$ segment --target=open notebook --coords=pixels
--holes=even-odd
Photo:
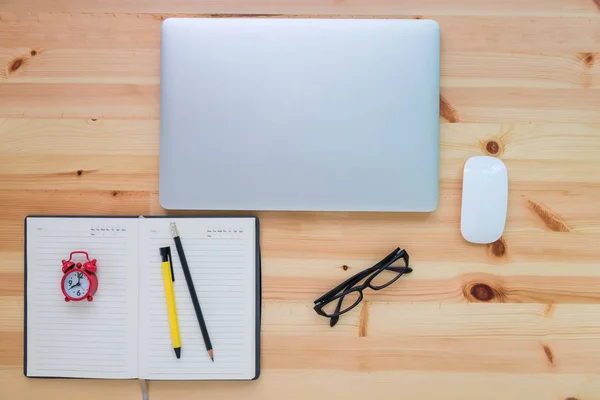
[[[260,257],[258,237],[258,220],[254,218],[70,217],[27,217],[25,223],[25,340],[24,373],[29,377],[179,380],[255,380],[259,374],[260,310]],[[90,257],[97,259],[99,287],[93,301],[65,302],[60,286],[62,276],[61,261],[75,250],[89,251]],[[170,334],[163,282],[159,247],[171,246],[175,279],[174,286],[182,346],[180,359],[175,358]],[[169,227],[170,222],[176,221],[214,350],[214,364],[208,356]]]

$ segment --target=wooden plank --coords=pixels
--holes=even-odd
[[[262,332],[267,336],[272,336],[307,337],[355,338],[362,337],[388,338],[395,341],[407,338],[514,338],[564,339],[575,338],[588,338],[600,335],[600,305],[568,304],[531,304],[515,303],[511,304],[455,303],[428,303],[424,302],[406,303],[371,301],[370,291],[357,309],[343,315],[333,330],[330,326],[327,319],[316,314],[310,303],[291,301],[265,301],[263,305],[263,317]]]
[[[5,71],[0,72],[0,82],[5,81],[13,83],[57,83],[72,84],[76,83],[87,84],[136,84],[140,85],[159,84],[160,49],[150,49],[59,49],[39,50],[24,48],[8,48],[0,49],[0,65],[8,66]],[[19,63],[19,67],[15,69],[15,62]]]
[[[411,399],[429,399],[438,398],[440,393],[447,393],[450,399],[479,400],[483,397],[490,400],[504,400],[508,397],[515,400],[529,400],[533,391],[538,399],[565,399],[570,398],[595,399],[600,390],[600,374],[555,374],[549,373],[535,374],[422,371],[380,371],[368,373],[344,371],[314,370],[283,370],[263,369],[260,380],[251,382],[181,382],[153,381],[149,383],[152,400],[200,400],[208,398],[233,399],[279,399],[282,393],[286,393],[286,399],[297,400],[328,398],[362,398],[381,399],[388,398],[391,393],[399,393]],[[60,393],[60,400],[71,400],[80,399],[80,393],[87,393],[87,399],[93,400],[110,398],[115,400],[140,398],[139,381],[123,381],[40,379],[27,381],[19,368],[10,368],[0,372],[0,383],[9,399],[48,397],[49,394]]]
[[[61,379],[28,379],[24,377],[22,367],[4,366],[0,371],[0,395],[8,399],[27,399],[38,398],[70,400],[81,399],[83,392],[87,400],[104,399],[109,398],[115,400],[129,400],[141,397],[139,380],[99,380]],[[5,340],[4,334],[0,334],[0,341]]]
[[[3,263],[2,264],[2,273],[6,273],[23,274],[24,266],[23,251],[23,247],[19,250],[12,251],[2,251],[1,254]],[[23,228],[12,229],[12,234],[22,236],[23,234]]]
[[[448,290],[441,288],[435,293],[457,293],[463,280],[473,278],[487,278],[494,277],[502,280],[506,277],[511,280],[521,277],[528,279],[533,276],[546,275],[557,279],[561,278],[565,281],[571,278],[594,277],[599,276],[595,262],[573,261],[567,268],[562,260],[547,261],[509,262],[499,263],[492,259],[477,261],[449,261],[445,262],[433,261],[431,256],[429,260],[410,263],[413,267],[418,268],[418,273],[410,275],[411,286],[427,281],[434,285],[443,281],[442,286],[449,284],[454,289]],[[321,293],[318,288],[307,287],[306,291],[320,295],[324,293],[349,277],[371,266],[382,257],[363,257],[339,256],[335,258],[324,253],[318,257],[308,258],[290,258],[270,256],[272,252],[268,252],[263,264],[264,270],[271,281],[298,279],[304,284],[312,284],[316,282],[323,285]],[[465,294],[461,288],[461,293],[455,298],[460,301]],[[269,290],[274,293],[273,300],[278,300],[275,288]],[[280,301],[290,301],[279,296]],[[278,269],[277,266],[284,266],[285,270]],[[408,287],[403,287],[400,291],[406,291]],[[305,289],[296,288],[298,292]],[[310,279],[314,279],[313,283],[309,283]],[[22,270],[22,261],[19,265]],[[429,285],[427,290],[432,289]]]
[[[10,222],[11,228],[2,231],[8,236],[12,237],[18,242],[22,234],[23,222],[24,217],[28,215],[45,215],[49,214],[58,215],[136,215],[147,214],[150,203],[151,194],[141,191],[121,191],[117,190],[101,191],[63,191],[59,190],[17,191],[3,191],[0,197],[0,205],[12,207],[12,213],[2,218],[5,223]]]
[[[55,0],[51,3],[40,0],[4,0],[3,10],[17,12],[40,12],[49,11],[98,13],[188,13],[265,14],[338,14],[342,15],[365,14],[412,14],[416,15],[436,13],[440,15],[513,15],[558,16],[565,15],[594,16],[599,9],[591,0],[530,0],[526,1],[512,0],[499,0],[491,2],[472,0],[447,1],[441,0],[424,0],[417,2],[406,0],[349,0],[332,2],[323,0],[288,0],[284,2],[274,2],[266,0],[248,0],[244,1],[232,0],[172,0],[167,3],[160,0],[113,0],[72,2],[68,0]]]
[[[99,156],[111,155],[122,156],[129,155],[142,156],[147,155],[156,156],[159,152],[159,122],[152,120],[117,120],[93,119],[0,119],[0,155],[5,156],[11,155],[34,156],[43,159],[49,156],[65,155],[86,156],[94,155]],[[586,128],[582,126],[574,129],[585,134]],[[52,146],[51,143],[60,143],[60,146]],[[592,135],[593,128],[586,131]]]
[[[5,118],[0,120],[0,155],[35,155],[40,156],[73,154],[80,155],[159,155],[159,122],[153,120],[77,119]],[[562,160],[566,161],[581,160],[591,161],[595,160],[600,149],[600,124],[582,124],[522,123],[508,124],[442,123],[441,128],[441,154],[443,159],[456,159],[465,160],[473,155],[495,155],[504,160]],[[52,143],[60,143],[60,146],[51,146]],[[497,152],[490,154],[490,149]]]
[[[0,299],[3,296],[10,296],[10,297],[22,295],[24,286],[24,275],[21,273],[16,274],[12,273],[0,273]]]
[[[597,258],[598,250],[594,244],[600,233],[551,232],[539,230],[535,231],[518,229],[505,231],[502,246],[484,246],[469,244],[461,237],[458,227],[441,231],[433,229],[406,232],[400,220],[395,225],[387,224],[364,224],[360,225],[346,224],[328,228],[326,224],[314,224],[314,231],[301,231],[295,235],[293,231],[284,232],[275,229],[265,231],[264,251],[274,251],[271,255],[279,258],[283,255],[290,258],[311,258],[311,254],[320,254],[333,259],[344,259],[344,255],[348,253],[348,247],[353,248],[351,253],[355,258],[367,257],[376,262],[400,244],[409,250],[422,262],[446,260],[448,262],[475,262],[501,264],[507,261],[516,262],[550,262],[557,259],[563,259],[565,254],[579,262],[593,262]],[[291,243],[296,245],[283,247]],[[265,219],[265,224],[270,220]]]
[[[445,99],[448,106],[455,110],[454,120],[464,122],[502,122],[506,123],[519,122],[597,123],[600,119],[597,112],[600,108],[600,91],[583,89],[555,89],[501,88],[487,88],[483,87],[463,88],[452,87],[442,89],[442,95]]]
[[[600,61],[596,62],[596,53],[535,54],[513,53],[457,52],[447,51],[442,54],[441,87],[508,87],[531,88],[577,88],[600,89]],[[26,48],[8,48],[0,49],[0,65],[7,65],[6,73],[0,75],[0,80],[13,83],[114,84],[135,84],[146,85],[159,83],[159,50],[157,45],[154,49],[65,49],[33,50]],[[14,72],[12,66],[17,60],[21,64]]]
[[[16,296],[10,296],[0,295],[0,309],[3,311],[0,314],[0,326],[2,326],[0,338],[4,332],[23,332],[24,327],[23,322],[24,311],[23,294],[22,285]],[[0,276],[4,276],[8,274],[0,274]]]
[[[441,64],[441,87],[482,87],[489,88],[493,87],[544,88],[579,88],[598,89],[600,85],[600,62],[596,62],[597,55],[593,53],[559,54],[464,52],[457,52],[447,51],[442,53]]]
[[[156,156],[70,156],[4,156],[0,162],[0,189],[5,190],[33,189],[38,190],[52,190],[59,188],[66,190],[158,190],[158,176],[156,172],[160,159]],[[578,175],[574,182],[599,185],[600,178],[593,168],[595,161],[533,161],[507,160],[506,164],[510,173],[511,183],[515,184],[532,182],[537,178],[539,182],[567,182],[571,176]],[[448,193],[460,194],[460,181],[463,172],[464,160],[447,160],[442,163],[441,186],[452,185]],[[24,162],[17,167],[13,167],[16,160]]]
[[[159,119],[159,85],[141,85],[131,84],[109,85],[98,84],[94,85],[64,84],[59,85],[49,84],[33,84],[16,83],[14,84],[0,84],[0,117],[76,118],[95,119],[108,118]]]
[[[39,190],[54,190],[60,188],[64,190],[95,190],[93,189],[120,191],[129,190],[138,191],[155,189],[158,185],[158,177],[154,170],[158,167],[158,156],[103,156],[99,157],[73,156],[49,156],[41,158],[23,156],[31,160],[29,165],[22,164],[26,171],[10,171],[14,156],[8,156],[0,162],[0,189],[22,189],[27,188]]]
[[[476,155],[493,155],[505,160],[594,160],[600,149],[600,124],[563,124],[541,123],[494,124],[472,123],[457,123],[447,124],[443,123],[441,127],[441,155],[443,159],[460,159],[464,160]],[[2,134],[2,128],[0,124],[0,141]]]
[[[421,17],[435,19],[440,24],[442,35],[442,50],[455,52],[546,53],[552,54],[563,53],[591,53],[594,58],[600,50],[600,12],[584,17],[544,17],[492,16],[482,15],[462,16],[426,15]],[[16,48],[34,50],[39,54],[51,49],[116,49],[125,50],[158,49],[160,42],[160,23],[170,15],[158,14],[86,14],[44,13],[16,15],[3,13],[0,20],[0,48]],[[412,18],[411,15],[401,14],[378,16],[392,18]],[[210,16],[207,14],[199,14],[195,17]]]
[[[553,17],[526,18],[522,17],[491,17],[487,16],[467,17],[431,17],[440,23],[442,39],[442,51],[473,52],[494,52],[543,53],[561,53],[565,52],[580,53],[597,52],[600,47],[600,26],[596,20],[600,13],[596,17],[584,18],[560,18],[561,23]],[[590,35],[585,38],[581,35]]]
[[[102,172],[112,175],[121,173],[131,178],[138,179],[145,175],[152,175],[154,185],[157,177],[158,157],[154,155],[113,155],[91,156],[65,153],[61,155],[30,156],[26,155],[5,155],[0,162],[0,175],[15,175],[22,177],[29,175],[45,175],[44,180],[53,175],[63,175],[72,176],[77,178]]]
[[[370,301],[409,302],[468,302],[570,304],[600,304],[600,294],[597,289],[600,279],[597,274],[579,277],[551,276],[543,274],[544,269],[541,265],[534,275],[499,276],[494,274],[492,269],[488,267],[488,273],[469,272],[455,278],[443,279],[420,279],[419,273],[401,278],[402,282],[375,293],[368,293]],[[313,301],[344,280],[337,278],[320,279],[316,277],[307,278],[289,277],[274,277],[266,274],[263,278],[263,298],[268,300],[291,301]]]
[[[34,50],[41,55],[45,50],[60,49],[104,49],[108,48],[126,50],[153,49],[159,48],[160,36],[160,24],[165,17],[158,15],[109,14],[76,14],[52,12],[20,15],[5,13],[0,14],[0,48],[17,48]]]
[[[8,332],[2,331],[0,334],[0,360],[2,360],[2,367],[13,367],[22,365],[23,361],[23,352],[24,348],[23,337],[23,332]]]
[[[392,340],[385,338],[358,337],[354,338],[338,337],[296,337],[293,341],[285,336],[273,336],[265,335],[263,343],[264,365],[266,369],[304,369],[348,371],[362,372],[411,370],[470,372],[573,373],[592,373],[597,374],[600,367],[596,361],[600,355],[600,350],[594,345],[599,339],[598,335],[588,339],[546,339],[542,341],[538,338],[515,339],[505,338],[406,338],[400,340]]]
[[[439,304],[425,303],[403,304],[387,302],[369,302],[361,306],[367,310],[358,311],[368,315],[368,323],[363,331],[366,336],[395,338],[414,337],[459,338],[488,338],[492,337],[519,338],[559,339],[590,338],[600,335],[600,305],[568,304],[492,304],[453,304],[443,303]],[[356,326],[355,333],[359,332],[359,326]]]
[[[530,398],[530,393],[535,392],[538,399],[563,399],[575,394],[581,398],[593,398],[600,388],[600,379],[595,375],[585,375],[527,374],[527,376],[516,374],[465,373],[427,371],[381,371],[368,373],[324,370],[278,370],[266,369],[259,381],[251,383],[229,383],[155,382],[152,387],[154,399],[198,399],[230,393],[232,398],[257,399],[274,399],[286,392],[286,399],[300,400],[311,398],[356,398],[385,399],[397,393],[412,399],[430,399],[439,398],[441,393],[449,399],[478,400],[484,397],[491,400],[501,400],[508,396],[512,399],[523,400]]]
[[[116,84],[112,85],[92,84],[88,85],[68,84],[39,84],[15,83],[0,85],[0,118],[71,118],[98,119],[102,118],[117,119],[159,119],[159,85]],[[442,89],[442,95],[445,99],[446,106],[453,109],[453,122],[476,122],[499,123],[530,122],[593,123],[600,123],[600,90],[576,89],[494,88],[469,87],[461,88],[451,87]]]

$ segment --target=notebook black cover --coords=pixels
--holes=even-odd
[[[256,368],[255,366],[256,374],[252,380],[257,380],[260,375],[260,341],[261,321],[262,299],[262,286],[261,263],[260,240],[259,241],[260,228],[259,219],[254,216],[237,216],[233,217],[221,216],[142,216],[144,218],[180,218],[184,219],[197,218],[205,219],[214,218],[225,218],[229,219],[246,218],[253,218],[255,221],[255,227],[256,247],[255,252],[256,262],[256,308],[255,312],[256,318]],[[130,218],[139,218],[140,216],[105,216],[69,215],[65,216],[59,215],[30,215],[25,218],[24,223],[24,336],[24,353],[23,372],[25,377],[32,378],[40,378],[53,379],[62,377],[33,377],[27,375],[27,218]]]

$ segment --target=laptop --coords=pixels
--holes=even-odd
[[[428,20],[249,18],[173,18],[163,21],[161,37],[160,150],[160,203],[165,209],[431,212],[437,207],[439,179],[439,119],[440,35],[438,23]]]

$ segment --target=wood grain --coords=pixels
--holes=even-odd
[[[77,49],[63,48],[55,49],[5,48],[0,50],[0,65],[5,66],[5,71],[0,71],[0,80],[12,83],[58,83],[103,84],[159,84],[159,49]],[[511,87],[550,88],[579,88],[598,89],[600,82],[600,54],[591,52],[546,54],[536,54],[501,52],[496,53],[460,52],[448,51],[443,53],[442,74],[442,87]],[[14,70],[15,62],[20,62],[18,69]]]
[[[600,399],[600,192],[600,6],[595,0],[420,0],[285,0],[171,0],[0,0],[0,210],[0,399],[60,398],[131,399],[141,395],[136,381],[29,380],[22,377],[23,283],[23,218],[30,214],[78,214],[117,215],[166,214],[158,203],[160,23],[170,16],[214,17],[435,18],[442,32],[442,63],[440,207],[430,214],[260,212],[263,265],[263,374],[257,382],[150,382],[151,399],[278,399],[341,398],[474,399]],[[510,188],[506,230],[501,240],[489,246],[468,245],[459,235],[462,166],[474,154],[500,157],[509,168]],[[383,291],[365,293],[365,301],[332,328],[312,310],[312,300],[333,286],[376,261],[396,246],[408,248],[414,272]]]
[[[460,15],[452,16],[432,14],[417,17],[435,19],[441,26],[443,51],[475,52],[556,53],[595,53],[600,51],[600,12],[583,17],[532,17],[475,15],[469,16]],[[3,13],[0,22],[0,48],[36,50],[42,56],[44,51],[54,49],[104,49],[109,48],[133,51],[155,49],[159,46],[161,21],[173,14],[93,14],[55,13],[17,14]],[[409,14],[380,15],[375,12],[355,17],[415,18]],[[196,13],[193,17],[213,17],[209,14]],[[279,17],[296,17],[292,14]],[[344,15],[332,15],[340,19]],[[315,14],[311,17],[325,17]]]
[[[424,13],[444,15],[539,15],[543,16],[570,15],[586,16],[595,15],[598,9],[593,0],[530,0],[526,1],[512,0],[481,1],[473,0],[460,0],[449,2],[437,0],[424,0],[417,2],[409,0],[374,0],[367,2],[363,0],[350,0],[327,2],[320,0],[290,0],[280,3],[264,0],[241,1],[237,0],[172,0],[168,2],[161,0],[113,0],[73,2],[69,0],[55,0],[50,4],[43,0],[4,0],[4,10],[22,12],[53,12],[57,11],[75,13],[196,13],[200,12],[226,14],[309,14],[341,14],[346,15],[369,14],[392,14],[403,13],[420,15]]]
[[[286,393],[287,398],[297,400],[309,398],[319,398],[324,395],[339,396],[343,398],[369,398],[381,399],[400,391],[407,397],[418,399],[437,398],[442,391],[448,399],[478,399],[484,396],[488,399],[501,400],[508,396],[512,399],[530,399],[533,390],[540,399],[567,399],[576,395],[582,399],[595,399],[600,391],[600,376],[592,374],[581,375],[544,373],[530,374],[502,373],[475,373],[433,371],[426,373],[411,370],[395,371],[380,371],[368,373],[348,371],[327,372],[322,370],[271,370],[264,371],[260,380],[253,382],[231,382],[226,384],[215,382],[150,382],[149,387],[152,399],[198,399],[212,398],[235,399],[241,398],[260,399],[273,397],[275,393]],[[90,382],[78,380],[38,380],[31,382],[21,378],[18,372],[0,370],[0,380],[11,385],[6,386],[6,398],[22,398],[24,392],[34,397],[60,392],[63,400],[78,400],[80,392],[100,393],[99,399],[106,396],[112,399],[132,399],[139,395],[139,384],[134,381],[98,381]],[[502,390],[490,390],[493,388],[502,388]]]

